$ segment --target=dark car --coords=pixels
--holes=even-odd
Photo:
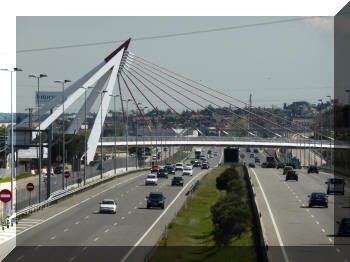
[[[199,161],[196,161],[193,165],[193,167],[200,167],[201,166]]]
[[[166,169],[162,168],[163,169],[159,169],[159,171],[157,173],[157,178],[168,178],[168,173]]]
[[[254,151],[254,153],[259,153],[258,149],[255,148]]]
[[[172,166],[166,166],[165,168],[169,175],[170,174],[175,174],[175,168]]]
[[[291,171],[288,171],[286,175],[286,179],[285,179],[286,181],[291,180],[293,180],[298,181],[298,177],[297,173],[293,170],[289,170]]]
[[[152,192],[148,195],[150,196],[146,196],[147,200],[147,209],[151,208],[152,207],[161,207],[159,208],[164,209],[164,203],[166,198],[164,196],[162,192]]]
[[[263,168],[267,168],[267,163],[265,162],[261,164],[262,169]]]
[[[209,164],[207,162],[203,162],[205,163],[202,163],[202,169],[209,169]]]
[[[318,168],[315,166],[309,166],[308,169],[308,173],[317,173],[318,175],[319,171]]]
[[[54,170],[54,173],[57,174],[62,174],[63,172],[63,167],[61,166],[56,166]],[[91,162],[93,162],[92,160]]]
[[[184,185],[184,181],[183,177],[182,177],[177,176],[173,177],[171,184],[173,186],[182,186]]]
[[[341,221],[337,221],[337,224],[339,224],[338,234],[339,236],[343,235],[347,235],[350,234],[350,217],[346,218],[342,218]]]
[[[248,166],[252,168],[255,168],[255,164],[253,163],[249,163]]]
[[[247,147],[246,152],[251,152],[251,150],[252,149],[248,148]]]
[[[255,159],[255,163],[260,163],[260,160],[257,156]]]
[[[277,169],[282,168],[286,167],[284,166],[286,165],[282,162],[278,162],[276,169],[277,167]]]
[[[277,165],[273,162],[269,162],[266,164],[266,168],[275,168],[276,166]]]
[[[193,166],[194,164],[196,161],[197,160],[191,160],[190,162]]]
[[[309,207],[318,206],[323,206],[327,208],[328,208],[328,197],[325,193],[321,192],[315,192],[308,196],[309,198]]]

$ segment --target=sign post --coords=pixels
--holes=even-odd
[[[69,171],[65,171],[64,174],[64,176],[66,180],[66,189],[67,187],[67,181],[70,176],[70,172]]]
[[[26,188],[30,195],[29,198],[29,207],[31,204],[31,193],[34,189],[34,184],[32,183],[28,183],[26,186]]]
[[[7,219],[9,211],[9,203],[7,202],[11,201],[12,197],[12,195],[11,191],[7,189],[4,189],[0,191],[0,201],[4,202],[5,203],[3,208],[4,218],[6,218]]]

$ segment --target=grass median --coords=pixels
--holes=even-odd
[[[214,236],[214,225],[212,221],[211,207],[227,194],[224,190],[218,190],[216,187],[216,178],[226,170],[233,167],[223,166],[215,169],[203,178],[194,194],[188,198],[187,205],[180,210],[173,222],[170,223],[166,232],[153,253],[149,261],[153,262],[168,261],[240,261],[257,261],[256,253],[254,245],[252,226],[248,228],[247,232],[241,234],[240,237],[232,237],[227,245],[223,246],[217,246]],[[246,190],[243,190],[243,201],[248,201],[248,195]]]

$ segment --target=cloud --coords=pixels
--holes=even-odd
[[[332,30],[334,27],[334,18],[332,17],[320,17],[316,16],[309,19],[305,19],[304,21],[308,24],[321,29],[326,30]]]

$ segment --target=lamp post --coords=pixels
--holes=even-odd
[[[64,90],[65,84],[71,82],[71,80],[57,80],[53,82],[56,83],[62,84],[62,164],[63,168],[62,179],[62,186],[64,189],[64,181],[65,163],[65,128],[65,124],[64,109],[65,111],[64,104],[64,98],[65,98],[64,94]]]
[[[13,189],[14,173],[14,148],[13,131],[13,127],[14,123],[13,118],[13,80],[12,74],[13,72],[17,72],[24,71],[21,69],[16,67],[12,69],[14,70],[4,69],[0,69],[1,71],[5,71],[10,72],[11,84],[11,193],[13,193]],[[13,198],[11,198],[11,216],[13,213]]]
[[[320,161],[321,167],[322,165],[323,160],[322,162],[323,155],[322,152],[323,152],[322,150],[322,146],[323,132],[323,123],[322,114],[321,112],[320,119],[320,123],[321,139],[321,148],[320,152],[321,152]],[[322,99],[318,99],[319,103],[320,101],[322,105],[323,103]],[[322,113],[322,110],[321,111]]]
[[[100,177],[102,180],[103,176],[103,116],[102,118],[103,113],[102,102],[103,94],[108,92],[105,90],[104,90],[100,92],[99,93],[101,97],[100,107],[101,109],[101,138],[100,137],[101,143],[100,141],[101,145],[101,154],[100,169],[101,167]]]
[[[349,89],[344,91],[347,92],[349,94],[349,98],[347,99],[349,99],[348,104],[349,102],[348,107],[349,105],[348,110],[348,116],[349,120],[348,118],[349,132],[349,137],[350,135],[350,90]]]
[[[117,134],[116,121],[117,123],[116,118],[116,112],[117,114],[116,107],[116,98],[120,96],[116,94],[114,95],[109,95],[114,98],[114,137],[115,135],[114,140],[114,159],[113,163],[114,167],[114,173],[116,176],[116,158],[117,160],[116,153],[116,138]]]
[[[138,143],[137,145],[138,141],[138,117],[136,112],[136,156],[135,154],[136,160],[135,158],[136,162],[136,168],[138,168]],[[142,105],[142,103],[140,102],[138,103],[133,103],[136,107],[136,111],[138,107],[138,105]]]
[[[85,186],[86,182],[86,175],[87,157],[87,125],[88,127],[87,118],[87,104],[86,106],[87,100],[87,89],[94,88],[92,87],[86,87],[82,86],[84,87],[79,87],[84,89],[84,109],[85,113],[84,122],[84,178],[83,176],[84,184]]]
[[[38,123],[39,141],[39,147],[38,158],[39,180],[39,204],[41,201],[41,165],[42,160],[41,143],[41,139],[40,114],[40,104],[39,100],[40,84],[40,78],[43,78],[48,76],[45,74],[38,74],[40,75],[30,74],[29,77],[37,79],[37,97]]]
[[[330,159],[329,164],[331,169],[332,165],[332,138],[331,140],[332,136],[331,125],[332,109],[332,102],[331,97],[332,96],[328,95],[325,97],[329,98],[330,105],[329,118],[329,139],[330,141],[329,146],[330,144],[329,150],[330,154],[329,155],[329,161]]]
[[[132,101],[131,99],[127,99],[126,102],[127,102],[126,113],[126,127],[125,125],[126,133],[126,171],[128,171],[128,103]]]
[[[145,166],[145,162],[146,158],[145,151],[145,126],[146,124],[144,120],[143,122],[143,152],[144,156],[143,161],[143,169]],[[143,115],[146,115],[144,114],[145,110],[146,109],[149,107],[145,106],[142,109]]]

